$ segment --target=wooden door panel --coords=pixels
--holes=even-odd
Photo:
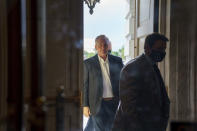
[[[46,126],[45,124],[46,128],[46,131],[56,131],[56,125],[55,127],[56,123],[56,119],[53,118],[56,118],[56,108],[54,107],[50,107],[52,108],[48,108],[46,115]]]
[[[81,131],[82,129],[82,128],[80,129],[78,128],[82,126],[82,119],[78,117],[82,114],[76,107],[77,106],[79,106],[73,103],[69,103],[67,107],[65,105],[65,120],[64,124],[65,126],[65,130],[72,131]]]
[[[153,10],[154,0],[139,0],[137,3],[138,10],[137,15],[137,37],[140,37],[146,34],[154,32],[153,31]]]
[[[8,69],[7,71],[8,63],[8,54],[7,37],[7,28],[6,5],[6,0],[1,0],[0,3],[0,131],[5,131],[6,129],[6,124],[7,106],[7,84],[8,78],[7,80]]]
[[[83,85],[82,79],[83,61],[83,54],[82,56],[83,48],[82,44],[83,38],[83,4],[83,0],[47,0],[46,3],[46,81],[45,94],[49,104],[52,103],[48,108],[52,108],[47,112],[47,117],[51,120],[46,123],[50,126],[49,131],[53,131],[54,129],[58,131],[62,131],[66,130],[70,131],[75,130],[75,131],[82,130],[82,115],[80,105],[80,90]]]
[[[144,47],[145,37],[142,37],[138,39],[138,48],[139,46],[138,50],[139,54],[145,53],[144,52]]]
[[[148,22],[149,18],[150,19],[151,5],[151,0],[140,0],[139,3],[139,10],[138,8],[139,12],[139,26],[141,26],[147,22]]]
[[[158,4],[157,0],[137,0],[136,3],[137,10],[136,11],[136,51],[135,56],[139,55],[144,52],[144,39],[147,35],[151,33],[159,31],[158,30],[158,12],[158,8],[159,2]]]

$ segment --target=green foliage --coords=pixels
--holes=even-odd
[[[112,53],[110,54],[123,58],[121,59],[125,60],[124,51],[124,47],[123,47],[117,51],[112,51]]]
[[[120,58],[119,52],[115,51],[112,51],[111,54],[115,56],[119,56]]]
[[[92,52],[88,52],[84,50],[84,59],[90,58],[91,57],[95,55],[97,53]]]
[[[119,48],[120,57],[124,60],[125,60],[124,52],[124,48],[123,46],[120,50]]]

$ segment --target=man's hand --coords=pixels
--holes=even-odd
[[[83,107],[83,114],[87,117],[89,117],[91,113],[90,114],[90,110],[89,107]]]

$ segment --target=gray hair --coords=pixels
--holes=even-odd
[[[95,45],[97,45],[100,39],[106,39],[108,44],[109,40],[105,35],[100,35],[96,37],[95,41]]]

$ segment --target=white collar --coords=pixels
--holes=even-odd
[[[104,63],[108,63],[108,54],[105,61],[104,62],[103,58],[101,58],[98,54],[98,58],[100,62]]]

